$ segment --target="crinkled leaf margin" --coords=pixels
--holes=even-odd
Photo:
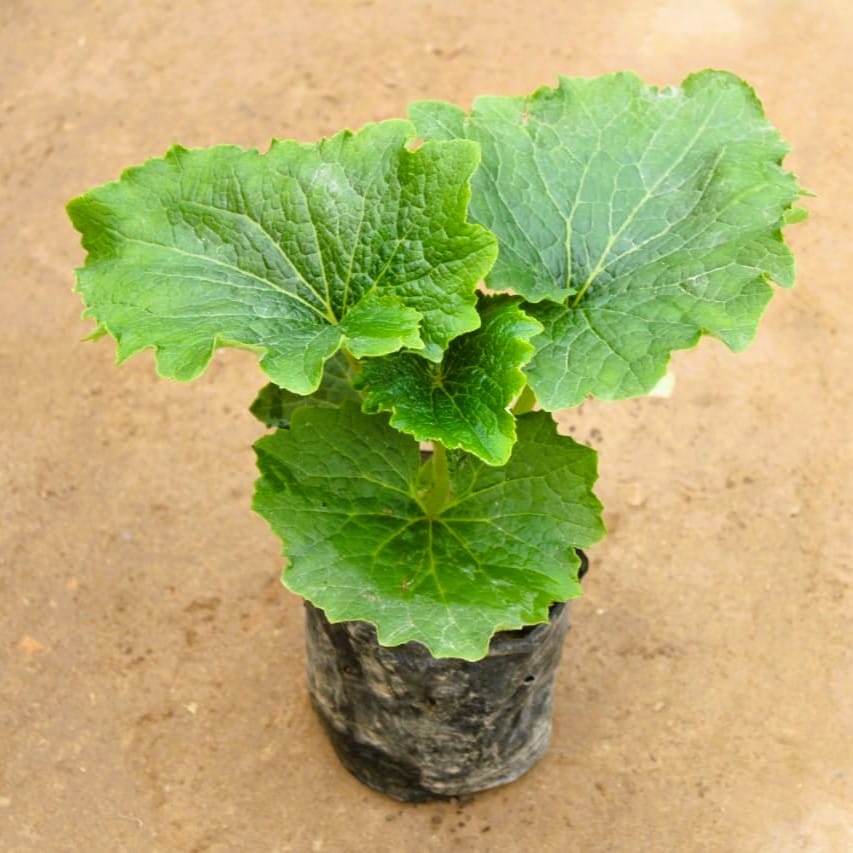
[[[346,400],[360,404],[362,400],[361,396],[352,386],[353,378],[351,369],[343,354],[339,352],[326,362],[322,382],[315,392],[308,396],[298,395],[270,383],[263,387],[250,407],[250,412],[267,427],[288,428],[294,410],[300,406],[309,405],[331,408],[337,408]]]

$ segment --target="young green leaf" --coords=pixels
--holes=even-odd
[[[369,125],[354,134],[347,131],[313,145],[274,141],[266,155],[229,146],[190,150],[178,147],[69,203],[68,211],[89,255],[76,284],[91,316],[117,339],[119,360],[154,346],[159,372],[174,379],[192,379],[203,371],[216,346],[242,346],[262,353],[261,366],[276,384],[301,395],[319,387],[325,361],[343,345],[358,358],[412,348],[435,361],[451,339],[478,326],[474,288],[495,260],[494,236],[465,220],[471,174],[479,161],[474,143],[428,144],[409,151],[414,129],[408,122],[395,120]]]
[[[365,392],[364,411],[369,412],[390,411],[392,426],[421,440],[435,440],[450,448],[459,448],[475,454],[492,465],[502,465],[508,460],[515,440],[515,419],[506,409],[527,382],[521,368],[534,354],[529,339],[542,330],[541,325],[523,313],[519,299],[505,296],[481,296],[479,304],[481,327],[451,342],[440,364],[431,363],[413,353],[397,353],[383,358],[365,360],[356,385]]]
[[[412,639],[422,643],[437,657],[483,658],[493,632],[546,621],[550,603],[579,595],[577,547],[587,547],[603,535],[599,503],[591,490],[596,477],[596,453],[559,434],[547,413],[530,413],[518,419],[518,441],[506,467],[493,467],[460,452],[450,453],[450,494],[442,509],[428,513],[418,498],[419,451],[416,443],[389,426],[386,417],[366,415],[347,402],[338,410],[302,407],[294,411],[290,428],[261,439],[256,445],[260,476],[253,505],[283,540],[289,563],[282,576],[286,586],[324,610],[332,621],[363,619],[377,625],[380,643],[392,646]]]
[[[317,390],[310,396],[297,395],[272,383],[267,384],[260,392],[250,407],[251,413],[268,427],[284,428],[288,427],[294,410],[299,406],[308,405],[336,408],[345,400],[361,403],[361,396],[352,388],[352,376],[348,363],[342,353],[337,353],[326,362],[322,381]]]
[[[759,318],[771,294],[768,278],[786,287],[793,283],[793,262],[780,230],[793,217],[791,205],[803,194],[795,179],[780,166],[788,147],[765,118],[760,103],[747,84],[727,73],[708,71],[688,77],[680,88],[646,88],[634,74],[622,73],[591,79],[561,78],[558,89],[541,89],[527,98],[479,98],[470,115],[448,104],[425,102],[411,106],[410,114],[425,139],[469,138],[482,144],[482,164],[472,181],[471,217],[498,234],[501,255],[486,281],[494,289],[511,289],[538,305],[529,310],[546,327],[526,373],[541,404],[551,410],[580,403],[588,394],[611,400],[648,392],[664,374],[671,351],[693,346],[704,332],[715,336],[737,351],[753,338]]]

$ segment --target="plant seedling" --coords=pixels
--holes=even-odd
[[[792,286],[795,266],[780,230],[805,214],[793,205],[804,192],[781,164],[788,149],[747,84],[728,73],[705,70],[676,87],[650,88],[630,72],[560,82],[526,97],[479,97],[470,112],[438,101],[414,103],[407,119],[382,121],[311,144],[275,140],[265,154],[230,146],[190,150],[179,147],[70,202],[67,210],[88,254],[75,286],[101,333],[116,338],[119,362],[152,347],[161,376],[188,381],[202,373],[217,347],[251,348],[268,380],[251,409],[273,432],[256,443],[260,473],[253,505],[285,543],[284,585],[324,610],[331,621],[365,620],[376,625],[382,645],[418,640],[436,657],[483,658],[494,632],[547,621],[550,604],[579,595],[577,551],[602,538],[601,505],[593,493],[597,454],[558,432],[550,412],[578,405],[589,396],[611,401],[648,393],[663,378],[672,351],[692,347],[707,333],[737,352],[751,341],[775,283]]]

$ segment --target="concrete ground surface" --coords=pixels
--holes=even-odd
[[[849,535],[850,487],[851,61],[853,3],[786,0],[503,2],[223,2],[4,0],[0,5],[0,312],[0,776],[0,851],[845,851],[853,849]],[[301,603],[279,586],[280,544],[248,507],[255,475],[251,444],[261,432],[246,410],[263,378],[250,353],[221,352],[203,378],[188,386],[157,379],[148,353],[116,369],[110,341],[79,343],[90,328],[70,287],[83,252],[63,210],[66,200],[179,142],[190,147],[226,142],[265,148],[272,136],[305,140],[403,113],[408,101],[433,96],[466,105],[479,93],[522,94],[564,75],[591,75],[627,68],[660,85],[706,67],[729,68],[752,82],[793,151],[786,163],[818,197],[806,201],[812,218],[787,232],[798,259],[798,286],[774,298],[753,348],[735,357],[712,340],[674,358],[676,389],[670,398],[587,405],[562,416],[566,429],[601,450],[599,493],[607,507],[610,537],[590,551],[592,567],[559,673],[552,751],[530,774],[508,787],[458,801],[406,807],[365,789],[339,766],[305,698]]]

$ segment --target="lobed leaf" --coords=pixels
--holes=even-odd
[[[363,415],[354,404],[346,403],[338,410],[302,406],[293,413],[290,428],[266,437],[255,444],[260,472],[253,505],[283,540],[289,563],[282,576],[286,586],[324,610],[331,621],[361,619],[376,624],[380,643],[390,646],[416,639],[438,657],[483,658],[493,632],[547,621],[549,604],[579,595],[578,559],[574,549],[592,544],[602,537],[601,506],[591,490],[596,477],[596,452],[558,434],[550,415],[538,411],[518,418],[518,441],[506,467],[493,467],[460,452],[450,454],[451,495],[441,512],[428,514],[418,499],[419,450],[416,443],[389,426],[386,416]]]
[[[315,144],[274,141],[266,154],[227,145],[189,151],[179,147],[72,201],[67,209],[89,255],[79,272],[77,287],[87,307],[85,313],[116,338],[120,361],[148,347],[155,347],[158,371],[171,378],[192,379],[203,371],[216,347],[229,345],[249,348],[261,354],[261,366],[276,384],[298,394],[312,393],[320,383],[324,362],[343,345],[356,357],[381,355],[404,348],[419,349],[427,359],[438,360],[451,339],[478,326],[474,290],[497,254],[493,235],[465,221],[471,174],[478,163],[478,146],[461,141],[408,149],[414,130],[408,122],[395,120],[369,125],[353,135],[349,130]]]
[[[441,362],[435,365],[412,353],[399,353],[365,362],[357,379],[357,387],[365,393],[364,412],[391,411],[391,425],[421,441],[434,440],[449,448],[459,448],[475,454],[492,465],[502,465],[508,460],[516,437],[515,418],[506,408],[527,383],[521,367],[530,360],[534,350],[529,340],[543,328],[520,310],[520,299],[504,296],[480,296],[480,328],[452,340]]]
[[[664,374],[671,351],[695,345],[702,333],[712,334],[737,351],[753,338],[759,318],[771,294],[769,278],[786,287],[793,283],[793,259],[780,233],[783,225],[803,215],[791,206],[803,193],[795,179],[780,166],[788,148],[764,116],[760,102],[747,84],[728,73],[709,71],[689,76],[679,88],[647,88],[634,74],[624,73],[589,79],[561,78],[557,89],[542,88],[529,97],[477,99],[470,114],[448,104],[427,101],[412,106],[409,113],[424,139],[472,139],[482,146],[482,162],[472,181],[471,217],[498,235],[501,253],[486,282],[494,289],[510,289],[537,304],[529,310],[545,327],[526,373],[539,401],[549,410],[579,404],[587,395],[615,399],[648,392]]]

